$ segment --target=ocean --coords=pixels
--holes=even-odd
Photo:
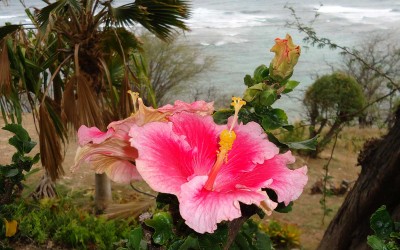
[[[194,93],[205,99],[210,98],[220,99],[218,103],[224,102],[229,103],[229,96],[241,96],[244,90],[243,77],[247,74],[251,74],[256,67],[261,64],[269,65],[274,54],[268,51],[274,44],[274,39],[278,37],[283,38],[288,32],[293,38],[294,43],[302,46],[302,54],[291,79],[301,82],[297,90],[287,96],[282,97],[275,106],[285,108],[288,112],[291,120],[302,117],[301,99],[306,88],[315,80],[315,76],[331,72],[331,65],[339,65],[341,57],[338,50],[322,49],[311,47],[307,49],[302,40],[305,36],[286,24],[294,20],[290,11],[284,6],[292,6],[303,23],[312,22],[316,13],[319,17],[313,22],[313,26],[319,36],[328,38],[341,45],[349,47],[358,46],[373,36],[389,37],[398,44],[400,39],[400,1],[390,0],[356,0],[352,1],[338,0],[319,1],[309,0],[291,2],[275,0],[190,0],[192,15],[188,23],[191,31],[185,33],[183,38],[192,46],[201,49],[203,55],[213,56],[216,61],[212,70],[200,75],[197,79],[186,84],[183,91],[174,96],[179,99],[190,101],[194,99]],[[24,23],[28,21],[18,0],[9,0],[9,6],[3,6],[0,0],[0,26],[6,22],[19,23]],[[25,0],[26,5],[38,7],[45,6],[41,0]],[[116,0],[117,3],[128,3],[128,0]]]

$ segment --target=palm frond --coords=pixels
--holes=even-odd
[[[59,0],[41,9],[40,10],[35,16],[37,21],[41,28],[42,28],[48,24],[50,17],[52,13],[61,14],[61,15],[67,12],[68,8],[72,7],[72,8],[77,10],[81,10],[81,6],[77,0]]]
[[[22,25],[8,25],[0,27],[0,40],[1,40],[8,35],[11,34],[16,31],[22,28]]]
[[[112,55],[116,51],[122,59],[126,55],[132,50],[141,49],[141,43],[133,33],[121,27],[121,28],[112,29],[108,29],[103,32],[101,36],[102,37],[101,44],[101,50],[105,53],[103,54],[108,54]]]
[[[61,152],[62,149],[61,140],[57,133],[57,131],[49,112],[49,108],[52,108],[45,101],[39,108],[39,124],[40,132],[39,136],[40,146],[41,160],[42,164],[46,171],[53,181],[59,179],[64,173],[62,166],[63,156]]]
[[[120,25],[135,25],[135,23],[139,23],[148,30],[157,35],[161,39],[166,40],[170,39],[174,28],[178,28],[184,30],[190,30],[183,21],[189,18],[190,15],[188,5],[186,1],[174,0],[166,0],[162,1],[152,0],[136,0],[135,2],[117,7],[112,9],[111,12],[116,23]]]
[[[0,94],[1,94],[7,97],[10,93],[11,89],[11,80],[10,63],[8,55],[8,50],[6,41],[2,40],[4,41],[0,41],[0,66],[1,64],[0,71]]]

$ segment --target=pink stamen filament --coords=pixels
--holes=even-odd
[[[227,150],[222,150],[222,151],[218,153],[217,159],[212,168],[212,170],[211,170],[206,183],[204,187],[207,190],[212,191],[214,182],[221,167],[225,159],[228,152]]]

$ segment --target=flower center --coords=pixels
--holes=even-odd
[[[224,161],[227,162],[228,160],[227,156],[228,152],[232,149],[233,144],[236,138],[236,134],[233,130],[234,125],[238,119],[238,113],[242,106],[247,103],[238,97],[232,97],[232,101],[234,101],[230,104],[234,107],[235,111],[234,117],[231,126],[229,130],[223,130],[218,138],[220,138],[219,145],[220,145],[219,150],[217,153],[217,158],[208,176],[207,182],[205,184],[204,188],[207,190],[212,191],[215,180],[220,169]]]

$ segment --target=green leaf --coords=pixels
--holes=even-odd
[[[374,250],[387,250],[387,249],[383,240],[378,237],[374,235],[367,237],[367,244]]]
[[[13,133],[22,141],[30,141],[31,139],[27,131],[19,124],[8,124],[1,129],[6,130]]]
[[[263,233],[264,232],[257,231],[256,236],[255,248],[258,250],[272,250],[272,242],[270,238],[267,234]]]
[[[228,233],[228,227],[224,224],[219,224],[217,230],[212,234],[207,233],[200,235],[199,236],[198,241],[199,239],[199,243],[200,249],[215,250],[220,250],[225,244],[227,239]]]
[[[8,170],[4,171],[4,176],[7,178],[13,177],[19,174],[19,170],[16,168],[9,168],[11,169],[6,169]]]
[[[193,237],[190,235],[183,241],[182,239],[182,243],[179,247],[174,249],[183,250],[195,249],[194,250],[200,249],[199,243],[199,239],[198,241],[197,237]],[[172,246],[168,249],[172,250]]]
[[[273,109],[271,110],[270,110],[266,113],[263,116],[262,120],[262,124],[261,124],[264,129],[264,130],[269,131],[276,129],[288,124],[288,119],[286,113],[281,109]]]
[[[234,114],[234,110],[228,109],[223,109],[214,113],[213,116],[214,122],[218,124],[227,124],[228,118]]]
[[[143,231],[141,227],[137,227],[131,231],[128,240],[127,245],[129,249],[140,250],[144,248],[141,248],[141,243],[143,236]]]
[[[164,245],[172,238],[174,234],[172,230],[173,228],[173,223],[171,215],[167,212],[159,212],[155,214],[154,214],[152,218],[145,221],[146,226],[152,227],[155,231],[152,237],[155,243],[160,245]]]
[[[281,204],[280,202],[275,210],[276,212],[283,213],[288,213],[292,211],[292,208],[294,203],[292,202],[290,202],[287,206],[282,202]]]
[[[261,92],[262,91],[265,89],[266,85],[263,83],[258,83],[246,89],[244,93],[243,98],[245,101],[250,102],[254,100]]]
[[[310,139],[304,141],[296,142],[282,142],[287,145],[288,145],[289,148],[294,149],[312,150],[315,150],[318,143],[318,135]]]
[[[266,78],[269,74],[269,70],[267,66],[263,64],[263,65],[258,66],[255,70],[253,76],[255,82],[258,83],[259,83],[266,79]]]
[[[378,237],[384,239],[388,238],[393,231],[394,229],[394,224],[389,213],[388,212],[385,205],[383,205],[371,216],[370,221],[370,225],[373,230]]]
[[[249,243],[247,239],[243,234],[241,231],[240,233],[238,233],[235,239],[235,242],[239,249],[250,249],[250,247]]]
[[[255,83],[251,76],[250,75],[246,75],[244,78],[244,82],[246,86],[250,87],[254,85]]]
[[[277,95],[275,90],[273,89],[268,89],[261,92],[260,97],[260,103],[261,105],[270,106],[277,100]]]
[[[285,88],[282,93],[285,94],[290,92],[293,91],[294,88],[298,86],[300,82],[296,81],[289,81],[284,85],[285,87]]]

